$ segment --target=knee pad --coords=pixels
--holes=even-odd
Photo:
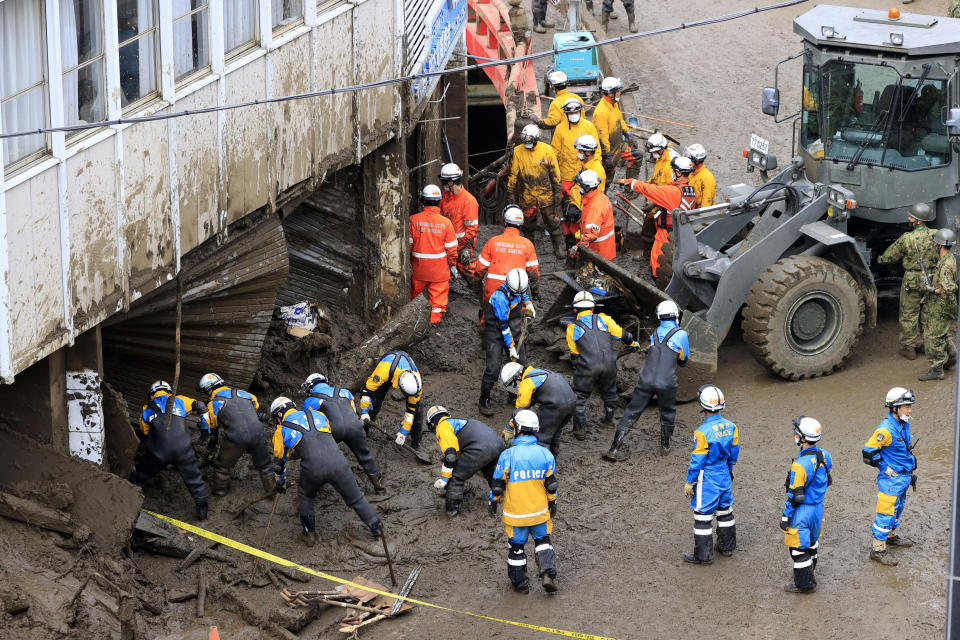
[[[458,458],[456,450],[452,448],[448,448],[444,455],[443,465],[447,467],[452,469],[456,465]]]
[[[551,494],[556,493],[558,486],[558,481],[555,475],[552,475],[547,477],[544,481],[544,487],[547,492]]]

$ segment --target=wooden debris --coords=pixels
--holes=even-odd
[[[233,516],[233,520],[239,518],[247,509],[256,504],[260,502],[268,499],[274,496],[274,492],[271,492],[254,498],[242,504],[238,510]]]
[[[176,589],[169,592],[167,599],[168,602],[175,603],[183,602],[193,598],[199,597],[196,589]]]
[[[65,534],[72,535],[76,527],[70,516],[62,512],[16,496],[0,491],[0,515],[15,520],[26,523],[39,528],[50,530]]]
[[[204,617],[205,613],[205,605],[207,590],[207,583],[204,571],[201,568],[198,572],[197,602],[196,607],[197,617],[200,618]]]
[[[196,546],[177,566],[174,571],[178,573],[187,568],[207,551],[211,550],[216,547],[219,543],[215,541]]]

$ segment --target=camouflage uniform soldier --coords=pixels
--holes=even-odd
[[[943,369],[956,360],[957,348],[950,333],[958,315],[957,300],[957,262],[949,248],[955,243],[956,235],[952,230],[942,229],[937,231],[933,238],[940,255],[939,262],[932,277],[931,288],[923,305],[923,319],[925,352],[930,363],[930,370],[918,378],[922,381],[943,379],[944,375]]]
[[[921,305],[926,292],[923,272],[921,268],[921,258],[928,275],[938,261],[938,255],[932,239],[935,230],[927,228],[925,223],[934,219],[935,215],[931,208],[926,203],[918,203],[911,207],[908,220],[915,228],[899,238],[877,259],[880,264],[890,264],[901,262],[904,270],[900,295],[899,317],[901,328],[900,340],[901,344],[900,354],[910,360],[916,359],[916,348],[920,343],[920,325]]]
[[[953,0],[948,10],[948,17],[955,18],[960,18],[960,0]]]

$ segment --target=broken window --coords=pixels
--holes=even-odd
[[[0,67],[3,71],[0,75],[0,111],[2,115],[2,131],[11,132],[43,128],[47,125],[48,102],[43,9],[40,0],[8,0],[0,3],[0,40],[4,45],[0,50]],[[3,140],[3,164],[8,176],[12,168],[26,164],[47,150],[47,135],[36,134]]]
[[[204,0],[173,0],[173,36],[175,77],[179,81],[210,66],[209,16],[209,3]]]
[[[121,87],[121,105],[125,110],[131,106],[137,106],[157,95],[157,53],[158,41],[155,0],[117,0],[120,81]]]

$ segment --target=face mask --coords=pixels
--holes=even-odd
[[[586,159],[586,155],[581,151],[578,150],[577,153],[578,158],[580,161],[584,161]]]
[[[794,435],[795,443],[797,447],[801,446],[801,442],[799,436],[795,434]]]
[[[527,142],[523,144],[524,147],[528,149],[533,149],[535,145],[535,143],[533,142]]]
[[[662,151],[650,151],[651,158],[658,159],[662,156]]]
[[[568,119],[570,123],[577,123],[580,119],[580,113],[575,113],[573,114],[568,114]]]
[[[903,422],[910,423],[911,419],[912,416],[908,415],[900,415],[899,420]]]

